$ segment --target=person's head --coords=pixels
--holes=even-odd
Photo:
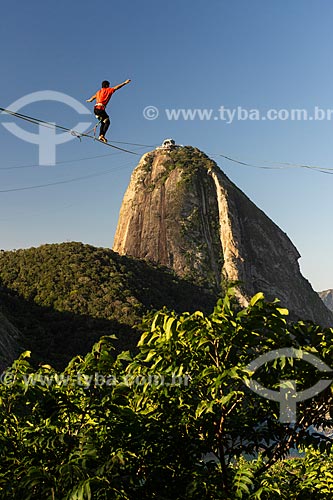
[[[106,80],[105,79],[102,83],[102,88],[108,88],[110,86],[110,82]]]

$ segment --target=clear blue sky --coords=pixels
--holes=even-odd
[[[1,13],[0,45],[2,66],[0,85],[1,108],[30,93],[45,90],[61,91],[83,103],[99,88],[101,80],[108,79],[115,85],[130,77],[132,83],[114,95],[109,106],[112,122],[109,139],[151,145],[160,144],[164,138],[172,137],[179,143],[198,147],[208,154],[222,153],[246,160],[265,160],[303,163],[333,167],[333,121],[238,121],[228,124],[220,120],[167,121],[164,108],[181,108],[257,108],[263,112],[271,108],[333,108],[332,32],[333,6],[331,0],[212,0],[208,2],[188,0],[161,0],[90,2],[46,1],[7,2]],[[73,140],[57,147],[57,160],[61,162],[102,155],[108,156],[45,167],[13,168],[38,163],[38,147],[15,137],[2,126],[5,117],[0,115],[0,190],[51,183],[109,171],[103,175],[38,189],[0,193],[0,248],[11,249],[72,240],[108,247],[112,246],[121,200],[138,157],[123,153],[117,155],[109,148],[89,140]],[[333,287],[333,233],[331,226],[333,207],[333,176],[304,169],[264,170],[244,167],[219,159],[218,163],[228,176],[289,235],[301,254],[300,264],[303,273],[317,291]],[[45,101],[25,106],[20,112],[71,127],[78,122],[77,112],[60,103]],[[143,118],[143,109],[152,104],[160,109],[159,119],[149,121]],[[36,133],[36,127],[16,120],[17,125]],[[133,148],[141,153],[150,149]]]

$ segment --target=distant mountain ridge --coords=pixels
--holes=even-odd
[[[318,294],[328,309],[333,312],[333,289],[329,289],[324,291],[318,292]]]

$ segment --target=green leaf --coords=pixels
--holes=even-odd
[[[175,330],[176,329],[171,327],[173,327],[176,320],[176,318],[172,317],[168,319],[165,326],[165,334],[166,340],[170,340]]]
[[[145,362],[149,362],[157,353],[156,354],[156,350],[153,350],[153,349],[149,351],[146,357],[143,361]]]
[[[254,306],[258,301],[263,300],[264,300],[264,296],[263,292],[258,292],[257,294],[252,297],[249,304],[250,306]]]
[[[276,308],[276,309],[281,315],[288,316],[289,314],[289,310],[285,308]]]

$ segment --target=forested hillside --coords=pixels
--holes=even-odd
[[[85,354],[102,335],[115,334],[119,339],[116,343],[118,349],[134,348],[139,334],[132,327],[141,321],[142,315],[152,309],[158,309],[164,306],[180,311],[201,309],[208,312],[212,310],[216,299],[213,295],[190,283],[177,277],[170,270],[135,259],[119,255],[111,250],[73,242],[60,244],[50,244],[28,249],[0,253],[0,309],[6,317],[23,335],[25,348],[33,351],[33,360],[51,363],[61,369],[71,357],[79,353]]]

